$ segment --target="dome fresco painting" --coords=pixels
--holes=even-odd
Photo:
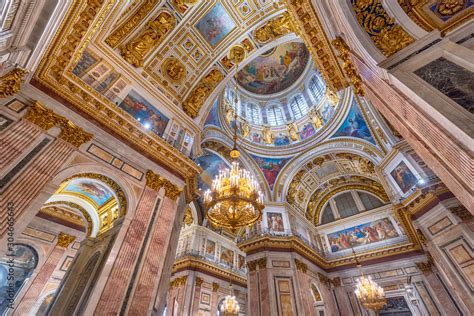
[[[292,86],[302,74],[309,60],[309,53],[305,45],[299,42],[290,42],[282,44],[267,51],[254,59],[238,72],[237,76],[237,80],[240,86],[252,93],[256,94],[267,95],[278,93]]]

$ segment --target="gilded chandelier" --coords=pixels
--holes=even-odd
[[[236,316],[239,314],[240,308],[238,301],[237,301],[235,296],[232,295],[232,286],[230,286],[230,294],[226,296],[221,306],[220,311],[226,316]]]
[[[356,280],[356,285],[355,294],[361,303],[363,307],[369,310],[372,310],[376,312],[380,310],[385,306],[387,302],[385,296],[383,288],[378,285],[370,276],[366,277],[363,273],[361,269],[361,265],[356,256],[354,249],[352,249],[357,265],[361,273],[361,277]]]
[[[254,225],[261,218],[262,211],[264,207],[263,200],[263,195],[255,178],[247,170],[240,168],[238,161],[240,154],[236,147],[237,137],[237,115],[235,111],[234,140],[234,146],[230,154],[233,161],[230,169],[219,170],[219,173],[212,182],[211,188],[204,193],[204,205],[207,211],[207,219],[214,225],[229,228],[234,232],[236,228]],[[237,65],[242,61],[245,55],[245,50],[242,46],[236,45],[230,49],[229,59]]]

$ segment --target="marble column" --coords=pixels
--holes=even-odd
[[[217,314],[219,293],[219,284],[217,283],[212,283],[212,288],[211,307],[211,315],[215,315]]]
[[[311,316],[316,315],[313,305],[314,300],[310,298],[311,292],[310,293],[311,285],[309,279],[307,275],[308,266],[300,260],[295,259],[296,271],[296,276],[298,287],[296,290],[297,292],[295,296],[296,300],[301,300],[301,303],[303,310],[304,315],[308,315]]]
[[[198,315],[199,307],[200,303],[201,289],[202,284],[204,280],[202,278],[198,277],[196,277],[195,281],[194,294],[192,304],[192,315]]]
[[[257,259],[257,262],[259,277],[260,298],[261,314],[263,316],[271,315],[270,308],[271,300],[270,302],[269,276],[269,272],[267,268],[267,258]]]
[[[57,173],[65,162],[77,148],[62,140],[58,139],[49,145],[21,171],[19,171],[19,175],[9,181],[4,187],[0,204],[0,237],[3,237],[7,228],[6,214],[7,210],[7,204],[12,201],[14,208],[14,217],[16,221],[19,218],[31,202],[36,198],[43,188]]]
[[[330,282],[332,283],[334,287],[333,289],[336,297],[338,301],[339,310],[342,316],[343,315],[348,315],[352,314],[352,311],[349,300],[347,296],[346,289],[343,287],[341,287],[341,283],[340,278],[335,278]]]
[[[14,312],[15,315],[25,315],[31,312],[35,304],[38,304],[41,293],[44,287],[50,278],[57,266],[59,265],[67,247],[75,240],[75,237],[62,232],[58,234],[57,245],[53,248],[45,262],[38,273],[31,282],[30,286],[21,300]]]
[[[126,235],[118,253],[113,267],[107,281],[95,310],[95,315],[106,315],[119,312],[127,291],[142,245],[145,239],[145,233],[152,217],[158,197],[158,191],[146,186],[142,194],[136,210],[135,215],[128,228]]]
[[[247,276],[248,300],[248,315],[260,315],[260,296],[259,287],[258,274],[256,270],[256,265],[257,265],[256,261],[248,261],[247,264],[248,273]]]
[[[0,151],[3,153],[0,157],[0,172],[3,172],[4,168],[8,167],[10,163],[19,157],[24,154],[25,150],[33,143],[34,143],[42,131],[39,127],[23,119],[20,119],[7,128],[7,129],[0,134]]]

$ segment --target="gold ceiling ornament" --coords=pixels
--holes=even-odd
[[[383,288],[378,285],[372,278],[371,276],[365,276],[362,270],[361,265],[359,261],[353,248],[352,249],[353,255],[361,275],[360,277],[356,279],[356,288],[354,292],[356,296],[362,305],[365,309],[372,310],[376,312],[382,309],[386,305],[387,301],[385,297],[385,293]]]
[[[181,83],[184,78],[186,74],[186,70],[184,66],[179,59],[178,59],[174,57],[168,57],[164,62],[162,66],[162,71],[166,78],[171,80],[173,82],[177,83]]]
[[[339,57],[343,63],[342,68],[343,66],[344,71],[351,82],[355,92],[357,95],[364,96],[365,92],[363,88],[362,79],[358,73],[355,66],[352,62],[350,55],[350,50],[347,44],[342,38],[338,36],[332,41],[332,45],[339,51]]]
[[[193,6],[199,2],[201,0],[172,0],[172,5],[181,13],[185,13],[189,7]]]
[[[166,11],[161,11],[153,21],[149,21],[141,32],[121,48],[121,53],[125,60],[136,67],[142,67],[146,58],[149,53],[163,41],[165,37],[176,25],[176,18],[170,13]]]
[[[146,171],[146,185],[152,189],[158,191],[159,191],[161,187],[163,187],[165,191],[165,196],[175,201],[179,196],[181,194],[182,190],[168,180],[156,174],[151,170]]]
[[[191,209],[188,205],[185,210],[184,219],[183,217],[183,222],[187,225],[191,225],[193,222],[193,217]]]
[[[3,98],[15,95],[19,90],[20,92],[21,84],[24,80],[24,78],[28,72],[28,71],[20,67],[16,67],[0,77],[0,98]]]
[[[425,31],[430,32],[433,30],[433,27],[418,15],[416,9],[415,9],[417,5],[421,3],[423,4],[427,1],[425,0],[398,0],[398,3],[406,14],[419,26],[425,30]]]
[[[220,70],[216,69],[212,69],[197,85],[192,91],[188,97],[183,103],[183,109],[190,117],[195,118],[197,117],[201,108],[206,100],[212,92],[217,86],[224,78],[223,74]]]
[[[297,33],[303,38],[315,64],[320,71],[322,76],[331,91],[338,91],[348,86],[346,80],[331,46],[330,42],[323,27],[318,15],[315,11],[311,0],[286,0],[287,8],[290,14],[293,18],[294,23],[298,30]]]
[[[234,111],[234,123],[233,148],[229,154],[232,159],[231,168],[221,169],[212,182],[211,188],[204,193],[204,205],[209,222],[215,226],[227,228],[234,232],[238,228],[250,226],[261,220],[262,212],[264,207],[263,200],[263,194],[260,190],[257,180],[245,169],[240,167],[238,160],[240,153],[237,148],[237,141],[238,137],[237,132],[237,113]],[[246,52],[244,47],[240,45],[234,45],[229,52],[228,57],[236,66],[238,70],[238,64],[244,60],[246,56]],[[235,91],[234,108],[238,108],[238,83],[235,81]]]
[[[109,35],[105,41],[108,45],[114,48],[127,36],[134,30],[153,9],[161,1],[157,0],[149,0],[145,1],[142,1],[141,5],[135,10],[133,14],[128,17],[111,35]]]
[[[371,38],[377,48],[387,57],[399,51],[413,42],[414,42],[414,38],[408,33],[390,17],[384,8],[380,0],[352,0],[352,6],[356,15],[359,24]]]
[[[68,247],[76,238],[76,237],[63,232],[61,232],[58,234],[57,241],[57,246],[65,248],[69,248]]]
[[[254,36],[258,43],[263,44],[267,43],[278,38],[287,34],[296,32],[297,30],[295,26],[289,13],[286,12],[281,15],[268,21],[266,24],[256,29],[254,33]]]

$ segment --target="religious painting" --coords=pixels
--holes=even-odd
[[[221,126],[218,116],[218,99],[217,98],[209,113],[206,118],[205,123],[204,121],[204,126],[213,125],[218,127],[222,127]]]
[[[327,235],[330,244],[331,252],[335,253],[336,252],[351,248],[382,241],[398,237],[399,235],[389,218],[385,218],[362,224],[349,228],[332,233]]]
[[[259,144],[261,144],[263,140],[262,139],[262,135],[257,132],[252,132],[250,137],[252,142]]]
[[[305,124],[300,132],[301,141],[308,138],[314,135],[315,135],[316,132],[314,128],[312,123],[311,122],[307,122],[309,123]]]
[[[246,263],[245,262],[245,257],[239,254],[238,255],[238,269],[243,269]]]
[[[94,202],[99,207],[103,205],[112,198],[114,197],[113,193],[104,185],[100,182],[89,179],[74,179],[69,181],[66,186],[62,189],[60,193],[72,193],[75,195],[81,195],[85,196]]]
[[[213,179],[219,174],[219,170],[223,169],[228,167],[227,163],[219,156],[211,152],[205,150],[203,155],[199,156],[196,160],[196,162],[204,171],[199,175],[198,180],[198,188],[204,191],[211,187]]]
[[[374,138],[373,138],[368,126],[357,103],[356,99],[353,99],[352,105],[350,110],[346,119],[341,126],[332,137],[353,137],[362,139],[370,142],[375,144]]]
[[[119,74],[114,72],[113,72],[109,74],[108,74],[102,82],[100,82],[100,84],[95,87],[95,90],[102,94],[108,90],[115,82],[119,77]]]
[[[214,258],[215,254],[216,247],[216,243],[214,241],[207,239],[206,246],[206,257]]]
[[[412,172],[408,167],[404,161],[401,161],[390,173],[392,177],[395,181],[403,193],[405,193],[409,190],[414,186],[415,186],[418,181],[417,179]]]
[[[218,45],[235,27],[235,24],[230,16],[226,11],[222,4],[218,2],[195,26],[198,31],[211,46],[214,47]]]
[[[119,106],[121,108],[131,115],[145,126],[160,136],[163,134],[170,119],[167,117],[152,105],[134,90],[131,90],[127,96],[122,101]]]
[[[333,106],[328,102],[326,102],[323,106],[321,111],[320,112],[324,123],[327,123],[333,116],[335,112],[335,107]]]
[[[283,146],[288,145],[290,144],[290,140],[288,136],[281,133],[279,133],[279,135],[274,138],[274,145],[277,146]]]
[[[231,250],[224,247],[221,247],[220,262],[225,264],[229,266],[229,267],[233,267],[234,256],[234,252]]]
[[[82,54],[80,59],[72,71],[72,73],[78,77],[82,77],[87,71],[89,69],[98,62],[98,59],[89,52],[86,49]]]
[[[274,232],[284,232],[284,230],[283,217],[281,213],[277,213],[269,212],[267,214],[267,225],[268,229]]]
[[[277,177],[279,173],[290,159],[288,158],[273,158],[261,157],[252,155],[253,159],[254,159],[261,170],[271,190],[273,190],[273,187],[276,181]]]
[[[295,42],[291,42],[282,44],[267,51],[254,59],[243,68],[237,75],[237,81],[241,86],[250,92],[257,94],[269,95],[280,92],[290,87],[302,74],[309,60],[309,53],[306,47],[303,43]]]

